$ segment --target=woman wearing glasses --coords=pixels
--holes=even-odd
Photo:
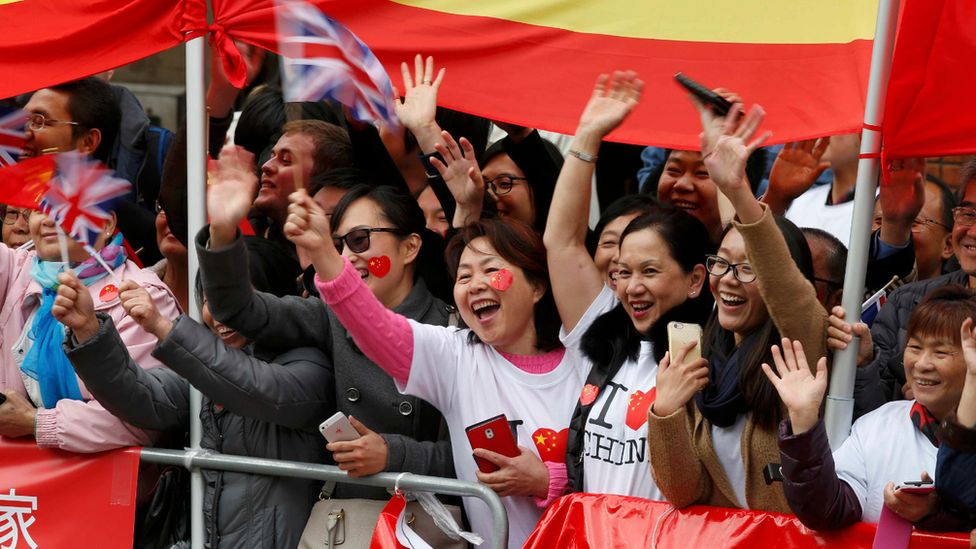
[[[220,170],[208,188],[208,212],[212,225],[197,237],[197,249],[209,308],[214,319],[253,341],[281,348],[315,346],[323,350],[335,366],[337,409],[380,434],[368,433],[354,441],[327,445],[338,465],[353,476],[363,476],[383,471],[409,471],[420,474],[454,477],[450,444],[439,437],[440,413],[424,400],[400,395],[390,378],[356,346],[332,310],[317,298],[279,297],[253,290],[245,277],[248,260],[243,240],[235,234],[238,221],[247,213],[257,182],[247,163],[249,154],[226,147],[220,157]],[[427,289],[444,271],[440,238],[425,229],[425,216],[416,201],[404,192],[389,186],[360,185],[350,190],[337,205],[332,217],[336,232],[330,235],[329,246],[353,265],[357,275],[382,304],[415,321],[443,326],[448,324],[452,309]],[[388,499],[388,493],[383,489],[338,484],[332,497]]]
[[[3,214],[2,240],[3,244],[12,249],[16,249],[30,241],[29,224],[29,219],[31,214],[31,210],[12,206],[2,206]]]
[[[760,365],[771,362],[771,346],[784,337],[800,341],[814,365],[825,353],[827,314],[816,298],[810,253],[802,234],[792,223],[771,214],[768,207],[756,201],[744,173],[747,156],[764,142],[766,134],[750,142],[765,114],[758,105],[743,117],[741,103],[734,104],[727,117],[718,117],[702,105],[704,159],[711,178],[736,209],[737,220],[723,232],[717,254],[708,258],[709,285],[717,306],[705,328],[703,353],[708,364],[670,365],[663,361],[657,376],[657,399],[650,408],[648,438],[654,477],[668,501],[677,507],[701,504],[784,512],[790,512],[780,483],[766,484],[763,471],[770,463],[779,463],[777,425],[785,416],[783,404]]]

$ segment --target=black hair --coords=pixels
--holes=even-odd
[[[954,225],[954,218],[952,210],[958,205],[957,197],[949,186],[942,180],[930,174],[926,174],[926,182],[935,185],[939,192],[940,203],[941,209],[939,222],[947,228],[951,232]]]
[[[448,133],[457,140],[464,136],[472,145],[476,158],[480,157],[486,150],[491,129],[491,121],[479,116],[458,111],[437,105],[435,116],[435,120],[440,128]],[[415,150],[419,145],[411,132],[407,131],[404,136],[406,151]]]
[[[98,146],[91,156],[104,163],[108,164],[120,128],[121,118],[121,111],[110,84],[96,76],[81,79],[56,85],[48,88],[68,95],[67,109],[72,121],[77,122],[78,126],[72,126],[71,133],[73,139],[78,139],[91,129],[99,130],[101,138]]]
[[[824,256],[826,274],[828,278],[825,282],[831,285],[839,288],[843,288],[848,251],[847,247],[836,236],[822,229],[811,227],[803,227],[801,231],[809,241],[814,240],[822,244],[826,252]]]
[[[479,157],[479,164],[483,169],[491,159],[503,153],[508,154],[511,159],[525,174],[529,178],[527,182],[531,191],[530,195],[533,202],[535,213],[535,218],[533,226],[541,235],[544,231],[557,179],[564,162],[562,154],[554,144],[533,132],[527,139],[536,139],[540,141],[545,154],[542,158],[535,158],[531,159],[532,167],[520,164],[519,155],[512,156],[511,151],[517,150],[518,145],[507,137],[495,142]]]
[[[333,188],[345,190],[350,190],[359,185],[373,185],[368,173],[356,167],[339,167],[312,176],[307,187],[309,196],[314,196],[324,188]]]
[[[781,337],[771,317],[750,334],[743,334],[754,339],[738,362],[738,383],[747,406],[757,424],[768,429],[773,429],[782,417],[781,402],[773,385],[761,370],[762,362],[772,364],[771,345],[781,345]],[[785,241],[792,259],[805,278],[813,284],[813,267],[811,254],[804,235],[797,226],[782,216],[774,216],[774,220]],[[737,347],[733,332],[725,329],[719,324],[717,310],[713,310],[705,329],[704,338],[704,355],[711,362],[728,360]],[[728,225],[722,233],[720,243],[734,226]]]
[[[753,195],[756,195],[764,177],[767,153],[764,148],[759,148],[752,153],[747,160],[745,170]],[[669,158],[672,153],[676,151],[675,149],[664,149],[665,152],[664,161],[649,173],[642,186],[644,193],[648,193],[656,197],[660,179],[664,172]]]
[[[649,212],[658,205],[656,197],[646,194],[632,194],[623,196],[612,202],[602,213],[592,232],[587,234],[587,247],[591,256],[595,253],[601,235],[606,226],[620,217],[632,214],[644,214]]]
[[[401,231],[402,236],[416,234],[420,236],[422,243],[415,261],[414,278],[421,278],[433,295],[448,303],[453,303],[453,283],[448,277],[443,258],[444,240],[440,235],[426,228],[426,219],[417,201],[402,188],[390,185],[361,184],[352,187],[338,203],[332,215],[331,223],[333,228],[341,224],[343,217],[352,203],[364,198],[368,198],[376,203],[391,226]]]
[[[253,90],[245,101],[234,134],[234,142],[253,154],[257,157],[277,138],[286,120],[285,108],[281,91],[275,87],[267,86],[261,86]]]

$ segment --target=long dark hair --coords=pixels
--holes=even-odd
[[[485,238],[502,258],[523,270],[528,282],[542,285],[545,289],[544,295],[536,304],[534,310],[534,319],[536,335],[536,347],[543,351],[550,351],[561,346],[558,337],[560,323],[549,281],[549,274],[545,249],[541,237],[528,225],[514,219],[482,219],[477,222],[460,228],[447,244],[445,255],[450,278],[455,280],[462,253],[476,238]],[[472,330],[470,334],[472,342],[478,342],[477,337]]]
[[[333,227],[339,226],[348,208],[357,200],[367,198],[376,203],[391,226],[399,230],[403,239],[406,235],[417,234],[422,238],[422,243],[414,264],[414,277],[423,279],[431,293],[445,302],[452,302],[451,280],[447,277],[443,258],[444,242],[442,237],[426,228],[426,221],[422,210],[416,200],[400,188],[389,185],[360,184],[351,188],[338,203],[333,213],[331,223]]]
[[[772,319],[768,317],[765,322],[750,334],[754,339],[739,361],[738,383],[744,399],[753,416],[754,422],[764,428],[774,428],[782,417],[781,404],[776,390],[761,369],[761,364],[765,362],[772,364],[771,346],[780,344],[781,336]],[[814,276],[812,256],[802,231],[783,216],[774,216],[775,222],[786,243],[787,247],[794,262],[806,279],[812,284]],[[717,310],[713,310],[705,329],[704,338],[704,352],[709,361],[727,361],[737,347],[733,332],[725,329],[719,324]],[[730,225],[725,228],[720,239],[720,243],[733,227]]]

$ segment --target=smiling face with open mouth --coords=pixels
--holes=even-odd
[[[215,334],[219,337],[224,344],[231,348],[240,349],[247,345],[248,341],[243,335],[218,321],[213,318],[205,300],[201,309],[201,316],[204,322],[211,330]]]
[[[954,225],[951,235],[952,244],[955,255],[960,265],[960,269],[969,275],[970,287],[976,287],[973,283],[976,279],[976,225],[969,226],[957,221]],[[959,205],[967,208],[976,208],[976,182],[971,181],[966,184],[965,192]]]
[[[744,338],[762,325],[769,317],[768,311],[760,293],[758,280],[747,283],[740,282],[731,268],[720,276],[709,274],[709,284],[717,307],[719,324],[725,329],[733,332],[738,338]],[[732,229],[725,236],[716,254],[730,265],[738,263],[741,279],[748,263],[744,241],[738,230]]]
[[[947,338],[915,334],[909,338],[903,356],[906,377],[913,392],[914,398],[938,418],[942,418],[957,405],[961,397],[966,375],[966,365],[960,345]]]
[[[534,318],[535,304],[544,296],[545,288],[531,282],[526,278],[522,269],[500,256],[487,239],[480,237],[472,240],[461,254],[454,287],[454,297],[460,314],[467,326],[471,328],[483,343],[493,346],[499,351],[515,354],[531,354],[535,351],[536,335]],[[501,285],[491,283],[492,276],[506,269],[511,273],[511,283],[503,290]]]
[[[658,185],[658,200],[664,204],[669,204],[686,211],[701,221],[713,236],[721,233],[722,225],[718,202],[717,188],[710,178],[700,152],[675,150],[670,153]]]

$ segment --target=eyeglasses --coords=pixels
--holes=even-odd
[[[949,227],[944,224],[929,218],[917,218],[912,221],[911,231],[917,233],[924,232],[930,226],[936,226],[941,227],[947,230],[951,230],[951,227]]]
[[[814,276],[813,281],[825,284],[831,287],[843,288],[843,283],[837,281],[815,277]]]
[[[976,222],[976,209],[965,206],[954,207],[952,211],[953,213],[954,222],[957,226],[964,227],[972,227]]]
[[[37,113],[31,113],[28,123],[28,127],[33,131],[38,131],[42,129],[46,126],[55,125],[63,125],[80,126],[79,123],[72,121],[65,121],[46,118],[43,114]]]
[[[24,222],[28,222],[32,212],[32,210],[26,209],[16,210],[8,208],[4,213],[3,222],[6,225],[12,225],[17,224],[18,218],[23,218]]]
[[[722,257],[715,255],[707,255],[705,266],[709,274],[721,278],[731,270],[735,279],[742,283],[748,284],[754,282],[757,276],[749,263],[742,263],[732,264]]]
[[[355,228],[343,236],[333,235],[332,238],[333,242],[338,252],[342,253],[344,245],[353,253],[361,253],[367,251],[370,247],[370,241],[371,233],[378,232],[383,232],[397,234],[404,234],[399,229],[391,228],[367,228]]]
[[[529,178],[522,177],[518,177],[506,174],[501,174],[492,179],[483,178],[486,188],[488,189],[497,196],[502,196],[508,194],[517,183],[519,181],[527,181]]]

